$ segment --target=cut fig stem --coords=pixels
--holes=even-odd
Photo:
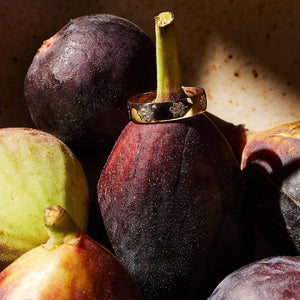
[[[178,55],[173,13],[169,12],[161,12],[155,19],[156,47],[157,89],[131,97],[128,101],[128,108],[130,119],[137,123],[147,124],[152,123],[158,123],[174,121],[182,119],[189,118],[202,113],[206,110],[207,104],[205,90],[201,88],[193,87],[182,87],[179,59]]]
[[[44,211],[44,223],[48,232],[50,238],[44,246],[46,249],[51,250],[56,248],[64,242],[67,237],[73,236],[77,234],[80,230],[66,211],[59,205],[55,205],[47,208]]]
[[[185,96],[181,81],[181,77],[179,60],[177,48],[177,42],[176,38],[173,13],[169,12],[163,12],[155,17],[156,52],[157,78],[157,95],[154,102],[170,102],[178,100]]]

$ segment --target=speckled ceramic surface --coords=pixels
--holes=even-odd
[[[280,124],[300,119],[300,89],[298,84],[300,77],[300,2],[289,0],[228,0],[176,1],[130,0],[126,1],[68,0],[39,1],[35,0],[1,0],[0,11],[0,51],[0,127],[11,126],[33,126],[23,98],[23,84],[25,75],[35,53],[45,39],[49,38],[71,19],[84,14],[101,13],[114,14],[129,19],[141,27],[154,39],[154,16],[163,11],[173,11],[175,15],[179,52],[184,86],[200,86],[205,88],[208,96],[208,110],[230,122],[245,124],[251,130],[261,130]]]

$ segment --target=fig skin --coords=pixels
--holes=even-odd
[[[107,299],[114,300],[142,300],[140,292],[134,281],[126,269],[115,256],[112,255],[108,250],[81,231],[70,233],[66,232],[63,242],[54,246],[50,242],[51,248],[47,244],[39,246],[25,253],[0,273],[0,291],[1,299],[20,299],[43,300],[50,300],[54,299],[69,300],[73,299],[80,300],[103,300]]]
[[[285,256],[266,258],[252,263],[237,270],[225,278],[216,288],[209,299],[210,300],[247,300],[251,299],[260,300],[284,300],[299,299],[300,291],[300,260],[299,256],[291,257]]]
[[[113,143],[128,122],[127,101],[129,97],[156,88],[155,46],[152,40],[138,26],[127,20],[113,15],[98,14],[83,16],[73,19],[43,44],[34,57],[26,75],[24,86],[25,99],[32,118],[37,128],[52,134],[60,139],[72,148],[82,147],[86,144]]]
[[[89,209],[90,202],[88,185],[85,174],[80,163],[77,158],[67,146],[54,136],[34,128],[0,128],[0,183],[1,195],[0,202],[1,206],[0,217],[0,266],[1,270],[27,251],[47,241],[48,235],[43,225],[41,214],[45,207],[49,205],[58,204],[67,209],[82,231],[87,230]]]
[[[254,218],[257,222],[259,228],[266,238],[277,252],[281,255],[300,255],[300,229],[299,225],[300,207],[300,122],[292,122],[294,123],[285,124],[255,134],[246,144],[242,153],[241,168],[247,180],[247,193],[249,200],[253,205],[253,210]]]
[[[224,137],[213,124],[206,115],[202,115],[179,122],[143,125],[130,122],[124,129],[116,143],[101,173],[98,184],[98,200],[104,223],[113,248],[117,256],[133,276],[141,289],[145,299],[173,299],[179,297],[191,299],[205,299],[223,277],[252,258],[253,248],[252,229],[249,221],[244,213],[244,190],[242,173],[231,149]]]

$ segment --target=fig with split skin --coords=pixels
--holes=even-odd
[[[208,300],[247,300],[251,299],[256,300],[297,300],[300,296],[300,256],[277,256],[263,259],[242,267],[229,275],[218,285]]]
[[[81,16],[73,19],[47,40],[43,44],[37,52],[27,72],[24,85],[25,100],[32,118],[37,128],[52,134],[59,138],[73,149],[85,145],[114,142],[128,122],[127,101],[129,97],[156,87],[155,54],[155,47],[153,42],[141,28],[129,21],[114,15],[100,14]]]
[[[300,152],[300,121],[288,124],[283,124],[273,128],[256,133],[253,133],[246,143],[243,149],[241,159],[241,168],[247,180],[247,194],[249,201],[253,206],[253,214],[260,230],[273,247],[281,255],[300,255]]]
[[[198,93],[204,97],[204,91],[200,88],[182,88],[176,44],[173,13],[166,12],[158,15],[155,19],[157,51],[157,70],[158,84],[156,92],[151,92],[131,98],[129,106],[133,120],[125,127],[115,145],[101,173],[98,183],[98,200],[104,223],[111,243],[116,255],[132,274],[140,288],[145,299],[205,299],[224,276],[247,262],[252,257],[253,245],[251,224],[245,213],[243,177],[236,159],[226,139],[206,115],[199,113]],[[175,113],[173,119],[162,119],[171,113]],[[192,99],[193,104],[190,110],[185,110]],[[154,95],[154,99],[149,102],[149,97]],[[182,115],[180,109],[185,111]]]
[[[46,206],[57,204],[65,208],[83,231],[87,230],[90,200],[88,185],[85,174],[78,159],[66,145],[54,136],[38,130],[29,128],[1,128],[0,133],[0,189],[1,193],[0,202],[0,266],[1,270],[27,251],[47,241],[48,235],[43,225],[42,212]]]
[[[74,299],[81,300],[103,300],[107,299],[116,300],[142,300],[141,294],[136,284],[126,269],[114,255],[79,229],[67,212],[60,206],[57,205],[46,208],[44,212],[44,223],[50,237],[46,243],[28,251],[11,264],[0,273],[0,294],[2,300],[15,299],[48,300],[53,299],[69,300]]]

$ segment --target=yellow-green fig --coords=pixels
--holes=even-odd
[[[47,243],[37,247],[25,253],[0,273],[0,296],[2,300],[22,299],[41,300],[48,300],[52,299],[69,300],[73,299],[80,300],[109,300],[142,300],[141,294],[136,284],[126,269],[114,255],[79,229],[75,223],[65,210],[60,206],[57,205],[46,208],[44,212],[44,222],[50,237]]]
[[[78,159],[67,146],[54,136],[35,129],[18,127],[14,128],[4,128],[0,129],[0,229],[0,271],[25,252],[47,241],[48,235],[43,222],[42,213],[45,207],[57,204],[66,209],[81,229],[85,231],[87,227],[89,208],[89,189],[84,171]]]

